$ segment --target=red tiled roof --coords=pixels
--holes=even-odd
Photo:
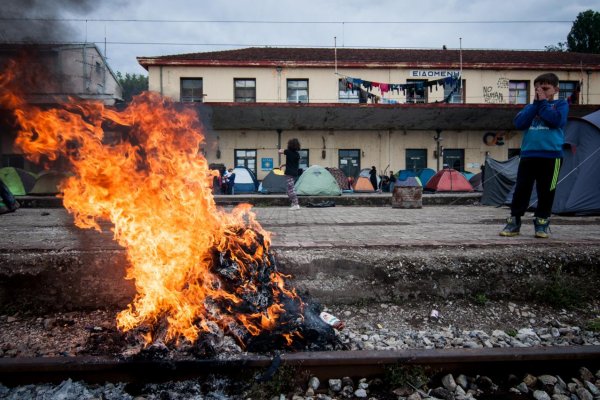
[[[278,48],[272,47],[233,50],[183,54],[151,57],[138,57],[138,62],[146,68],[153,65],[239,66],[279,66],[324,67],[335,66],[335,50],[331,48]],[[513,50],[477,50],[463,49],[462,54],[462,63],[464,68],[474,68],[489,67],[537,69],[548,67],[555,69],[575,69],[600,70],[600,54]],[[371,49],[337,48],[337,67],[377,68],[396,67],[416,67],[459,68],[461,51],[457,49],[440,50],[434,49]]]

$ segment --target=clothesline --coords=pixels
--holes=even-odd
[[[397,92],[398,96],[402,90],[403,95],[406,95],[406,90],[415,89],[420,89],[429,88],[431,93],[435,85],[436,91],[440,85],[445,88],[448,86],[452,88],[449,94],[444,98],[444,102],[448,102],[454,93],[457,93],[460,87],[461,78],[460,75],[455,75],[435,80],[422,81],[403,83],[386,83],[366,80],[337,73],[335,74],[342,77],[342,83],[346,88],[354,93],[355,90],[364,90],[368,92],[369,98],[375,96],[371,92],[374,88],[378,88],[382,95],[388,92]]]

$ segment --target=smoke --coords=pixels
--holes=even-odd
[[[54,42],[72,42],[75,36],[71,24],[66,19],[90,13],[99,2],[95,0],[3,0],[0,9],[0,43],[25,43],[30,44]]]

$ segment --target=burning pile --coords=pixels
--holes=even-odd
[[[279,347],[304,348],[321,331],[321,340],[330,341],[333,330],[312,313],[294,290],[286,286],[285,276],[278,272],[274,257],[270,251],[270,235],[258,223],[249,205],[241,205],[229,212],[217,207],[212,196],[211,184],[216,171],[209,170],[207,162],[199,151],[204,141],[201,125],[193,108],[181,106],[150,92],[139,96],[123,111],[107,108],[101,103],[72,100],[56,108],[43,109],[26,103],[11,86],[14,80],[10,70],[0,75],[0,107],[12,110],[18,129],[17,144],[32,161],[40,163],[49,163],[60,158],[68,159],[74,175],[62,183],[65,207],[72,213],[78,227],[100,230],[99,220],[110,220],[113,225],[114,239],[126,249],[129,264],[127,279],[135,279],[137,294],[127,309],[119,313],[116,325],[123,331],[139,331],[148,345],[158,340],[173,344],[194,343],[218,330],[234,337],[240,346],[249,350],[271,349]],[[119,140],[107,144],[105,129],[124,131]]]

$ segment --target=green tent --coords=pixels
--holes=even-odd
[[[33,187],[28,194],[35,195],[54,195],[60,193],[60,191],[58,187],[62,180],[66,179],[68,176],[68,174],[60,172],[54,171],[48,171],[40,173]]]
[[[28,194],[35,184],[36,178],[35,174],[31,173],[19,168],[11,167],[0,168],[0,178],[6,185],[13,195],[20,196]]]
[[[298,179],[295,185],[295,188],[298,195],[319,196],[338,196],[342,194],[342,191],[333,175],[323,167],[317,165],[313,165],[303,172]]]

